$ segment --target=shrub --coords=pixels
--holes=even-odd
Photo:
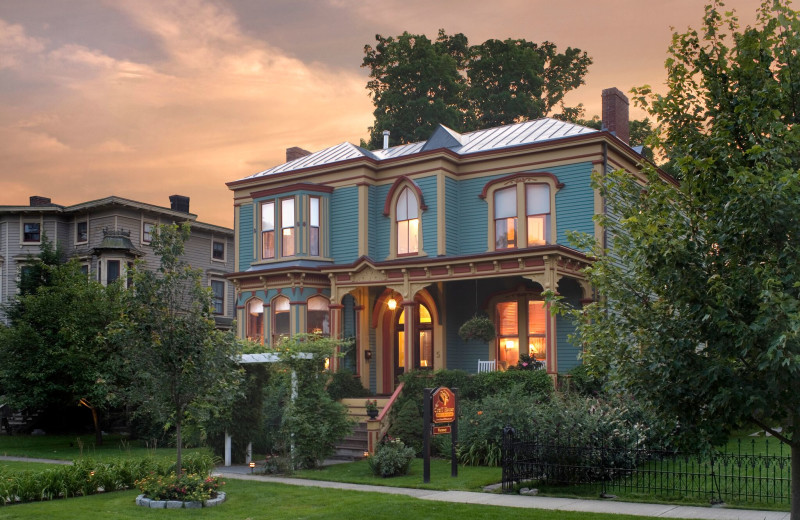
[[[400,439],[391,439],[384,442],[380,443],[375,454],[367,459],[370,468],[373,474],[384,478],[408,474],[411,463],[415,455],[414,449],[405,445]]]
[[[360,381],[352,372],[346,371],[340,371],[332,375],[326,390],[330,397],[336,401],[346,398],[358,398],[371,396],[372,394],[368,389],[364,388]]]
[[[423,449],[423,418],[421,408],[421,398],[419,404],[410,399],[398,401],[397,408],[393,407],[394,414],[389,433],[392,437],[405,439],[408,446],[412,448],[416,454],[421,454]]]
[[[166,475],[153,474],[136,481],[136,485],[145,496],[154,500],[202,501],[216,497],[220,486],[225,484],[219,481],[219,477],[202,475],[195,473],[184,473],[179,476],[173,473]]]
[[[531,412],[536,403],[523,393],[512,391],[498,394],[475,401],[462,401],[459,421],[459,439],[457,454],[459,461],[468,465],[482,465],[495,466],[499,465],[503,429],[507,424],[526,432],[531,425]]]
[[[568,388],[570,393],[575,393],[586,396],[597,396],[601,394],[606,379],[589,372],[589,367],[585,364],[580,364],[569,371],[569,386]]]
[[[473,376],[472,384],[461,394],[465,400],[479,400],[492,395],[515,392],[524,394],[531,400],[537,402],[547,400],[553,393],[552,378],[543,370],[510,370],[504,371],[484,372]]]

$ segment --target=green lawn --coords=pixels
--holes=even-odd
[[[481,491],[484,486],[499,483],[501,479],[501,468],[462,466],[458,467],[458,478],[451,477],[451,468],[449,460],[435,459],[431,461],[431,483],[423,484],[423,459],[414,459],[409,475],[387,478],[376,477],[371,472],[366,460],[353,463],[338,464],[315,470],[305,470],[297,472],[291,476],[308,479],[384,486],[446,490]]]
[[[0,440],[0,455],[65,460],[72,460],[77,458],[86,457],[98,460],[113,458],[139,457],[152,455],[168,457],[175,457],[175,447],[161,447],[149,446],[138,440],[132,441],[123,436],[117,435],[104,436],[102,447],[96,445],[94,435],[57,435],[35,436],[25,435],[13,436],[1,435]],[[184,453],[196,451],[195,449],[184,449]]]
[[[23,462],[0,460],[0,473],[4,470],[15,472],[22,471],[31,471],[38,472],[58,466],[55,464],[33,462]]]
[[[291,486],[258,482],[232,480],[224,487],[229,496],[227,502],[217,507],[198,510],[157,510],[145,509],[134,504],[135,491],[119,492],[53,501],[0,507],[0,517],[6,520],[22,520],[48,518],[67,520],[167,518],[239,519],[260,520],[307,519],[350,520],[354,518],[384,520],[417,518],[451,520],[455,518],[475,518],[505,520],[512,518],[539,520],[623,520],[645,518],[607,514],[581,513],[436,502],[395,495]]]

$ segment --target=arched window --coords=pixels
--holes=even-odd
[[[314,296],[308,299],[307,308],[307,332],[315,334],[330,335],[329,299],[323,296]]]
[[[290,303],[288,298],[284,296],[278,296],[272,301],[273,321],[273,332],[272,336],[273,340],[273,346],[275,346],[280,339],[290,335]]]
[[[263,344],[263,322],[264,310],[263,301],[256,299],[250,299],[246,305],[246,335],[247,339],[258,342]]]
[[[401,192],[397,200],[396,209],[397,243],[397,254],[402,255],[415,254],[419,252],[419,206],[416,195],[409,187],[405,187]]]

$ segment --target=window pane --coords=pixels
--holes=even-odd
[[[418,204],[416,195],[414,193],[409,187],[404,190],[407,196],[407,209],[406,214],[408,219],[416,219],[418,216]]]
[[[530,300],[528,303],[528,328],[529,334],[546,334],[546,322],[547,312],[543,301],[539,300]]]
[[[308,300],[307,311],[307,332],[326,335],[330,334],[329,300],[323,297],[313,297]]]
[[[516,193],[516,186],[495,191],[494,196],[494,209],[495,219],[514,217],[517,215]]]
[[[419,322],[422,323],[430,323],[432,322],[431,315],[428,309],[424,305],[420,305],[419,308]]]
[[[399,221],[408,220],[408,190],[407,188],[403,190],[398,198],[396,212],[396,219]]]
[[[433,367],[433,332],[430,330],[424,330],[419,332],[420,350],[419,357],[420,355],[420,368]]]
[[[274,323],[273,337],[276,342],[281,336],[290,336],[290,307],[288,298],[282,297],[278,297],[273,301]]]
[[[518,305],[516,301],[512,302],[502,302],[497,305],[499,335],[504,336],[518,336]]]
[[[496,226],[495,235],[496,245],[496,249],[507,249],[516,247],[516,232],[517,218],[504,218],[495,221]]]
[[[222,242],[217,242],[213,242],[212,257],[215,259],[224,260],[225,256],[225,244]]]
[[[409,235],[408,240],[408,253],[417,253],[419,249],[418,244],[419,241],[418,236],[418,231],[419,219],[415,218],[408,221],[408,231]]]
[[[309,222],[310,226],[319,226],[319,198],[311,197],[309,200],[310,205],[309,208]]]
[[[275,229],[275,219],[274,202],[270,202],[266,203],[263,203],[261,207],[261,213],[262,223],[261,228],[262,232],[265,231],[271,231]]]
[[[546,220],[545,216],[540,215],[538,216],[529,216],[527,219],[527,234],[528,232],[527,242],[529,246],[538,245],[542,245],[547,243],[546,239],[547,235]]]
[[[248,339],[262,343],[263,343],[263,315],[264,311],[263,304],[260,300],[251,300],[247,305],[246,312],[247,310],[246,317],[247,322],[246,327],[246,335]]]
[[[78,222],[76,225],[76,242],[86,242],[88,239],[88,222]]]
[[[274,258],[275,256],[274,231],[269,231],[265,232],[262,232],[262,258]]]
[[[212,280],[211,282],[213,310],[214,314],[224,314],[224,301],[225,283],[222,281]]]
[[[40,242],[40,223],[23,223],[23,242]]]
[[[292,198],[281,200],[282,217],[281,224],[282,228],[293,228],[294,226],[295,215],[294,212],[294,199]]]
[[[145,243],[150,243],[152,240],[152,233],[154,225],[151,223],[144,223],[143,227],[143,231],[142,240]]]
[[[120,260],[108,260],[107,263],[107,283],[109,284],[115,281],[119,278],[120,274]]]
[[[545,184],[528,184],[526,187],[526,201],[527,215],[534,215],[550,213],[550,193],[549,186]]]
[[[519,358],[519,337],[508,337],[499,339],[499,357],[502,365],[507,368],[508,367],[517,365]]]
[[[285,228],[282,232],[282,256],[294,256],[294,228]]]
[[[407,254],[409,253],[409,228],[408,230],[409,223],[408,219],[397,223],[398,229],[397,233],[398,237],[398,255]]]
[[[312,226],[309,231],[309,254],[312,256],[319,256],[319,227]]]

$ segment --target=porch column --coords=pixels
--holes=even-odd
[[[334,304],[329,306],[330,334],[330,338],[335,339],[342,339],[342,313],[343,305],[339,304]],[[335,354],[330,361],[330,368],[333,373],[338,372],[340,364],[339,351],[340,350],[337,346]]]
[[[404,313],[404,373],[413,370],[414,364],[414,351],[416,344],[416,340],[419,334],[417,324],[418,319],[417,315],[418,309],[418,304],[413,301],[403,301]]]

